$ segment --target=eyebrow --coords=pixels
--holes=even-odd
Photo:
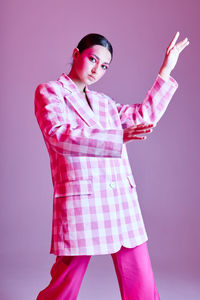
[[[99,61],[100,59],[97,55],[93,54],[91,55],[95,56]],[[109,63],[105,62],[103,64],[109,65]]]

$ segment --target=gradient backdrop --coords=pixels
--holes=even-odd
[[[181,55],[172,76],[178,81],[179,87],[165,114],[153,132],[145,142],[134,141],[128,144],[129,157],[136,182],[142,211],[149,239],[148,245],[157,284],[162,300],[199,299],[200,292],[197,288],[200,277],[200,241],[199,237],[200,185],[200,165],[199,116],[200,106],[199,91],[200,65],[199,61],[200,45],[199,32],[200,24],[199,20],[200,2],[196,0],[170,0],[166,1],[156,0],[98,1],[36,0],[32,1],[20,0],[2,0],[0,6],[1,38],[1,80],[1,194],[0,227],[1,233],[0,257],[1,263],[0,300],[34,300],[39,291],[49,283],[50,277],[49,272],[55,256],[49,254],[51,233],[52,201],[53,192],[48,154],[34,114],[34,90],[39,83],[57,79],[62,72],[68,72],[70,68],[72,50],[86,33],[96,32],[105,35],[114,46],[114,59],[110,69],[102,80],[91,88],[106,93],[123,104],[141,102],[154,81],[162,63],[167,46],[178,29],[181,33],[180,40],[188,36],[190,44]],[[118,283],[110,255],[100,255],[91,258],[79,295],[80,300],[120,299]]]

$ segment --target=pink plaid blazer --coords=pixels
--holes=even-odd
[[[152,87],[141,104],[125,105],[119,104],[104,94],[85,89],[92,108],[88,105],[74,82],[63,73],[58,80],[42,84],[37,87],[35,95],[35,113],[49,153],[54,190],[53,205],[52,236],[50,253],[57,255],[87,255],[108,254],[118,251],[122,244],[126,247],[134,247],[148,240],[139,205],[135,183],[127,156],[126,146],[123,142],[123,128],[144,122],[151,123],[157,123],[165,111],[170,100],[179,85],[172,77],[166,82],[158,75]]]

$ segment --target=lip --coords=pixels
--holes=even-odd
[[[87,76],[93,80],[97,79],[92,75],[90,74]]]

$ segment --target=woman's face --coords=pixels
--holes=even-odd
[[[74,62],[73,67],[76,73],[77,79],[81,82],[87,85],[90,85],[96,82],[101,79],[107,70],[110,64],[111,60],[111,54],[107,48],[103,46],[98,45],[94,45],[93,47],[85,49],[82,53],[79,53],[78,48],[74,49],[73,58],[74,58]]]

